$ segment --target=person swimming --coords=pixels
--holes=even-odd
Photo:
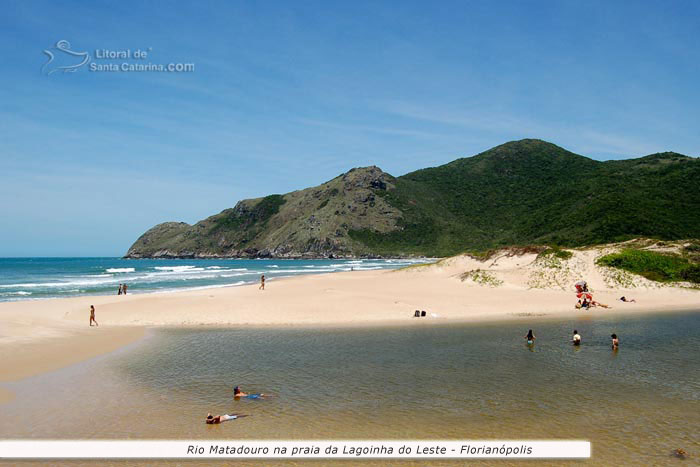
[[[616,334],[614,332],[612,335],[611,333],[612,345],[612,349],[618,349],[619,345],[619,340]]]
[[[253,399],[259,399],[267,397],[265,396],[267,395],[261,393],[257,393],[251,394],[243,392],[240,388],[240,386],[236,386],[235,388],[234,386],[234,398],[238,399],[242,398]]]
[[[530,329],[525,337],[527,340],[527,344],[530,345],[534,344],[534,342],[536,338],[533,333],[532,329]]]
[[[577,330],[575,330],[574,329],[573,334],[572,342],[574,346],[580,346],[581,344],[581,336],[579,335]]]
[[[230,420],[234,420],[238,418],[246,417],[248,415],[240,414],[227,414],[216,416],[212,416],[212,414],[208,413],[204,423],[209,424],[219,424]]]

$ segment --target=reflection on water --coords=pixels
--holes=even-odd
[[[591,439],[595,464],[636,463],[656,464],[670,462],[669,452],[679,446],[700,457],[700,314],[584,321],[540,322],[524,325],[435,326],[431,323],[402,328],[320,330],[224,329],[160,329],[145,341],[115,354],[9,386],[20,392],[16,401],[4,406],[0,429],[4,437],[75,438],[273,439],[474,438],[551,439]],[[248,418],[209,427],[202,422],[206,413],[250,413]],[[245,391],[272,393],[276,397],[261,401],[233,401],[232,388],[239,383]],[[568,343],[575,327],[583,337],[583,345],[575,348]],[[610,350],[610,334],[615,331],[621,339],[620,351]],[[532,326],[538,339],[528,348],[523,337]]]

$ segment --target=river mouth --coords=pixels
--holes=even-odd
[[[578,318],[534,323],[535,346],[527,346],[524,336],[529,330],[520,323],[357,329],[285,329],[177,328],[155,329],[147,339],[116,352],[65,369],[4,386],[16,393],[16,399],[4,404],[0,430],[3,438],[100,439],[576,439],[591,440],[595,463],[665,463],[672,449],[700,452],[697,430],[700,425],[700,313],[595,318]],[[248,413],[248,418],[213,426],[203,424],[206,413]],[[272,394],[265,400],[233,400],[232,391],[235,384],[250,392]],[[569,345],[573,328],[584,338],[581,347]],[[610,336],[614,331],[620,338],[620,349],[611,350]]]

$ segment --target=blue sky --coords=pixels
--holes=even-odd
[[[121,255],[144,230],[165,220],[193,222],[234,205],[237,200],[313,186],[356,166],[375,164],[394,175],[472,155],[507,141],[529,137],[541,138],[596,159],[630,158],[668,149],[697,157],[700,153],[700,40],[700,2],[612,2],[322,1],[245,2],[5,1],[0,19],[0,51],[4,60],[0,80],[0,256],[49,256]],[[94,50],[147,50],[149,63],[195,63],[193,73],[125,72],[90,72],[85,66],[72,73],[41,73],[49,50],[60,40],[69,40],[72,51],[91,53],[93,63],[122,63],[126,60],[95,60]]]

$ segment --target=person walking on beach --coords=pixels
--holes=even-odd
[[[614,332],[611,336],[612,342],[612,348],[613,350],[617,350],[619,347],[619,340],[616,334]]]
[[[534,342],[536,338],[533,333],[532,329],[530,329],[525,337],[527,341],[527,344],[530,345],[534,344]]]
[[[579,335],[577,330],[575,330],[574,329],[573,334],[572,342],[574,346],[580,346],[581,344],[581,336]]]
[[[90,308],[90,321],[89,325],[92,327],[93,324],[92,323],[94,322],[96,327],[98,324],[95,318],[95,309],[93,305],[91,305]]]
[[[265,290],[265,276],[263,273],[261,276],[261,283],[259,287],[259,290]]]
[[[118,291],[118,295],[122,295],[123,291],[123,284],[120,283],[119,286]]]

